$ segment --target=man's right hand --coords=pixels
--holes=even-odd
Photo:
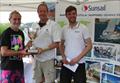
[[[63,64],[69,64],[69,63],[66,58],[67,57],[63,57],[62,60]]]
[[[30,55],[30,53],[29,53],[25,50],[20,50],[22,51],[18,51],[18,53],[20,57],[24,57],[28,55]]]
[[[43,51],[43,49],[41,48],[37,48],[38,52],[38,54],[41,54]]]

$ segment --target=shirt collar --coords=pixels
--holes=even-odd
[[[80,24],[78,21],[77,24],[72,28],[70,28],[69,24],[68,26],[70,29],[74,29],[79,28]]]
[[[50,20],[49,18],[46,24],[48,24],[46,25],[50,24]]]
[[[48,19],[45,26],[50,24],[51,20],[49,19]]]

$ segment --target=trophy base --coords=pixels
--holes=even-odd
[[[39,53],[37,52],[39,51],[34,49],[30,49],[29,48],[28,53],[35,54]]]

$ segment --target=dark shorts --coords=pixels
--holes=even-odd
[[[24,78],[24,72],[19,70],[1,70],[0,75],[0,83],[25,83]]]

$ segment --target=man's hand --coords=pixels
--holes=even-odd
[[[41,48],[37,48],[38,52],[38,54],[41,54],[43,51],[43,49]]]
[[[20,57],[24,57],[31,54],[25,51],[27,50],[20,50],[22,51],[18,51],[18,54]]]
[[[80,57],[76,57],[72,59],[69,63],[71,65],[75,65],[77,62],[78,64],[79,58]]]
[[[32,47],[32,41],[30,41],[26,44],[26,48],[24,49],[30,49],[28,48]]]
[[[67,57],[63,57],[62,61],[64,65],[65,64],[69,64],[69,63],[66,58]]]

